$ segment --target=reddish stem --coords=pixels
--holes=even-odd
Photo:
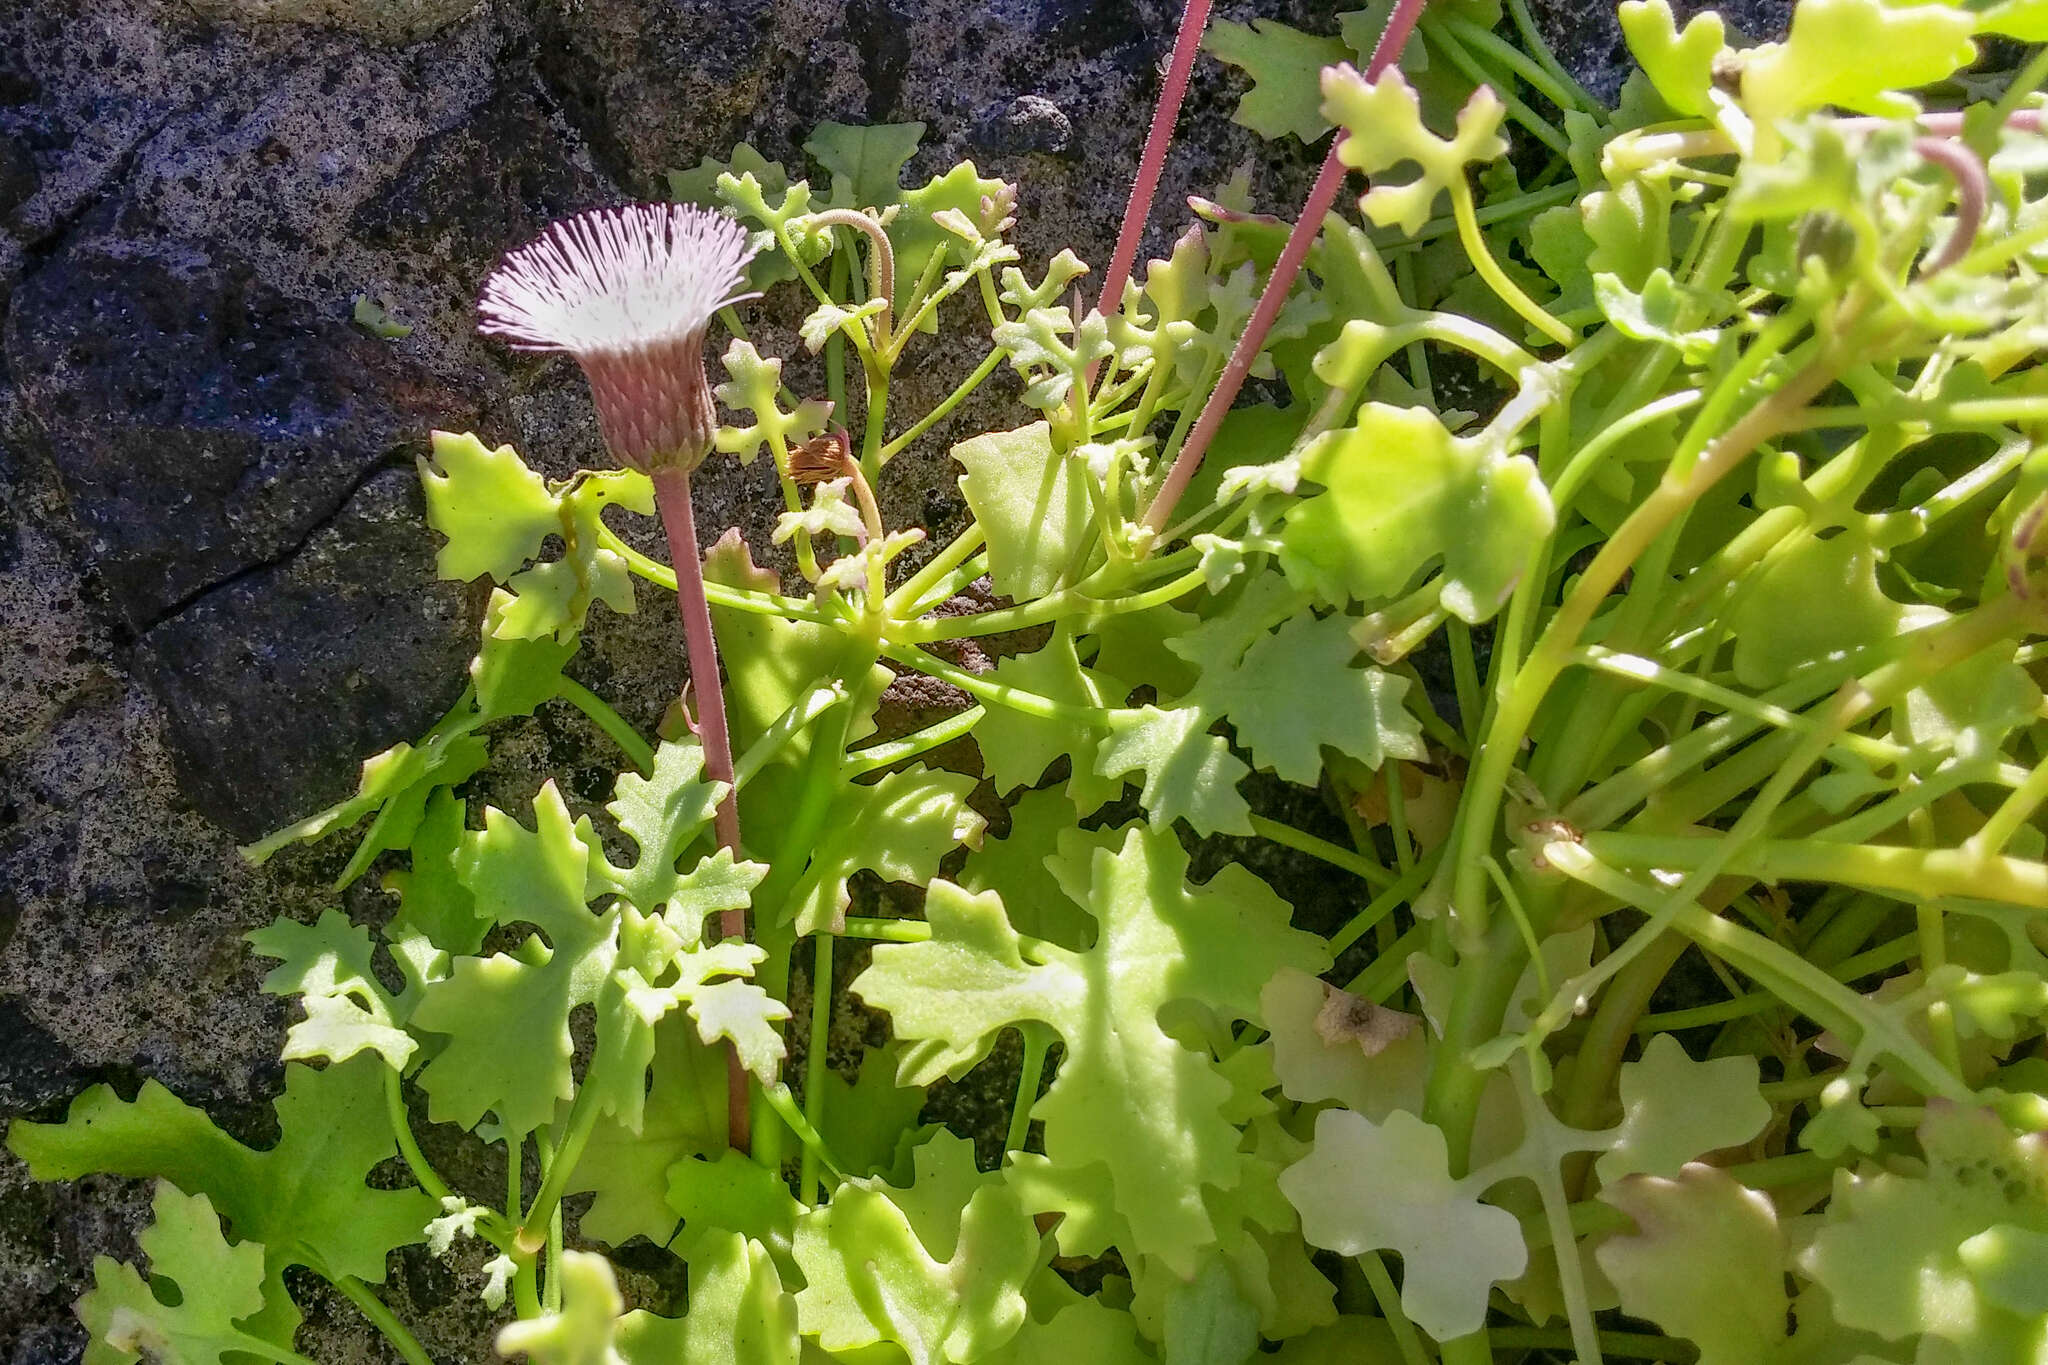
[[[1954,227],[1943,248],[1923,261],[1917,273],[1921,279],[1932,276],[1963,258],[1974,244],[1984,217],[1989,191],[1986,168],[1973,151],[1957,142],[1936,136],[1927,136],[1915,140],[1914,148],[1919,157],[1944,169],[1953,181],[1957,209]]]
[[[1146,514],[1145,525],[1155,533],[1162,530],[1201,463],[1202,457],[1228,412],[1281,309],[1343,181],[1345,169],[1338,156],[1345,136],[1338,134],[1248,322],[1188,438]],[[1412,31],[1426,0],[1398,0],[1363,72],[1367,83],[1374,82],[1397,59]]]
[[[1111,261],[1106,271],[1095,311],[1105,314],[1118,307],[1155,195],[1167,150],[1172,138],[1210,8],[1210,0],[1186,0],[1169,64],[1134,180]]]
[[[685,637],[688,667],[698,711],[698,730],[707,776],[727,786],[715,815],[714,828],[719,846],[739,854],[739,830],[733,765],[717,648],[702,577],[702,558],[696,537],[688,471],[677,467],[656,467],[651,473],[656,502],[668,541],[677,583],[678,606]],[[729,1143],[743,1153],[750,1148],[748,1074],[730,1045],[727,1050]],[[720,914],[720,936],[726,939],[743,939],[746,931],[744,910],[726,910]]]

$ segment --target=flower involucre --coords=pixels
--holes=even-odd
[[[587,211],[554,223],[536,240],[508,254],[486,282],[479,303],[480,331],[504,338],[517,349],[565,352],[575,357],[591,383],[604,439],[615,461],[643,472],[670,465],[692,470],[710,450],[717,423],[703,361],[703,336],[718,310],[743,298],[744,268],[754,253],[746,229],[722,214],[687,205],[636,204]]]

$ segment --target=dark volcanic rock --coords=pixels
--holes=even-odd
[[[507,248],[533,238],[554,218],[618,197],[574,158],[542,104],[542,97],[531,78],[509,80],[466,121],[427,138],[406,160],[388,185],[356,211],[350,227],[362,240],[384,246],[405,245],[485,267]],[[465,307],[475,299],[473,283],[460,297]]]
[[[167,711],[168,733],[183,788],[200,812],[243,839],[258,837],[289,813],[307,814],[353,790],[355,769],[366,753],[421,734],[450,706],[463,687],[474,640],[463,588],[434,578],[434,557],[414,474],[394,468],[371,479],[300,551],[278,566],[251,572],[201,599],[143,636],[138,663]]]
[[[6,355],[28,411],[39,423],[99,572],[131,627],[143,630],[193,596],[251,567],[289,555],[343,504],[359,481],[457,403],[404,371],[376,340],[278,293],[218,244],[167,242],[140,249],[95,245],[57,257],[20,286],[10,311]]]
[[[1612,104],[1635,64],[1626,47],[1614,6],[1604,0],[1531,0],[1531,12],[1541,33],[1562,64],[1594,95]],[[1790,20],[1794,0],[1673,0],[1672,9],[1681,28],[1697,12],[1708,9],[1719,11],[1737,45],[1783,38]]]
[[[977,130],[979,141],[993,150],[1009,153],[1029,152],[1058,153],[1065,151],[1073,140],[1073,124],[1055,103],[1040,96],[1025,94],[984,116]]]

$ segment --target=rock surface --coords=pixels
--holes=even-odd
[[[284,0],[0,0],[0,962],[0,1116],[54,1117],[85,1084],[157,1078],[243,1138],[265,1142],[286,1007],[256,990],[263,971],[240,937],[279,914],[316,914],[337,859],[324,848],[250,869],[233,845],[336,799],[365,755],[426,729],[459,691],[481,604],[475,591],[434,580],[413,465],[432,426],[474,427],[556,474],[599,459],[582,382],[567,362],[516,358],[474,336],[474,292],[499,253],[575,207],[661,193],[664,173],[745,141],[792,164],[817,121],[924,121],[913,182],[966,158],[1023,186],[1020,238],[1029,260],[1069,245],[1096,262],[1106,257],[1179,6],[1167,0]],[[0,1158],[0,1362],[74,1361],[84,1342],[70,1309],[100,1254],[133,1259],[148,1190],[120,1179],[41,1188]],[[1148,245],[1161,250],[1184,218],[1181,200],[1249,162],[1259,205],[1286,213],[1315,171],[1306,149],[1267,146],[1226,120],[1242,83],[1206,60],[1187,107]],[[578,674],[649,729],[668,701],[677,632],[664,602],[629,617],[597,613]],[[478,1264],[401,1253],[389,1294],[438,1359],[490,1359]],[[506,783],[553,772],[585,799],[602,793],[614,761],[573,715],[544,714],[498,743]],[[890,499],[942,535],[961,509],[943,451],[975,415],[964,414],[903,459]],[[738,524],[761,546],[776,511],[766,471],[723,464],[699,476],[702,534]],[[303,1349],[322,1361],[389,1358],[352,1309],[308,1285]],[[1570,0],[1536,6],[1561,33],[1585,33],[1569,54],[1600,89],[1612,53]],[[979,356],[940,356],[901,382],[901,412],[928,409]],[[1219,16],[1270,15],[1329,32],[1340,4],[1236,2]],[[771,297],[749,318],[764,351],[793,351],[796,304]],[[350,323],[357,296],[373,298],[411,333],[380,340]],[[450,1171],[502,1189],[475,1148],[431,1151]],[[367,881],[343,898],[370,921],[389,911]]]

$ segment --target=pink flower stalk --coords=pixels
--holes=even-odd
[[[747,231],[731,218],[689,205],[638,204],[586,212],[554,223],[539,239],[509,254],[487,281],[479,303],[480,331],[505,338],[517,349],[569,353],[590,381],[603,437],[615,462],[649,475],[670,547],[707,776],[727,785],[714,822],[719,845],[738,852],[739,834],[733,767],[716,643],[708,610],[688,478],[712,448],[718,420],[702,357],[706,330],[720,308],[753,295],[739,292],[752,251]],[[729,1138],[734,1148],[749,1146],[748,1073],[728,1050]],[[744,938],[744,911],[722,912],[721,936]]]
[[[516,349],[567,353],[575,357],[593,387],[602,435],[613,458],[624,467],[648,473],[665,466],[693,470],[708,452],[718,423],[702,360],[705,333],[720,308],[755,295],[741,292],[752,251],[746,229],[723,214],[681,204],[636,204],[588,211],[554,223],[535,241],[509,254],[487,281],[479,303],[480,331],[507,339]]]
[[[1339,130],[1262,293],[1196,423],[1146,513],[1143,523],[1155,533],[1163,531],[1236,397],[1333,205],[1346,173],[1338,154],[1347,134]],[[1371,53],[1364,74],[1370,84],[1399,59],[1427,0],[1397,0]]]

